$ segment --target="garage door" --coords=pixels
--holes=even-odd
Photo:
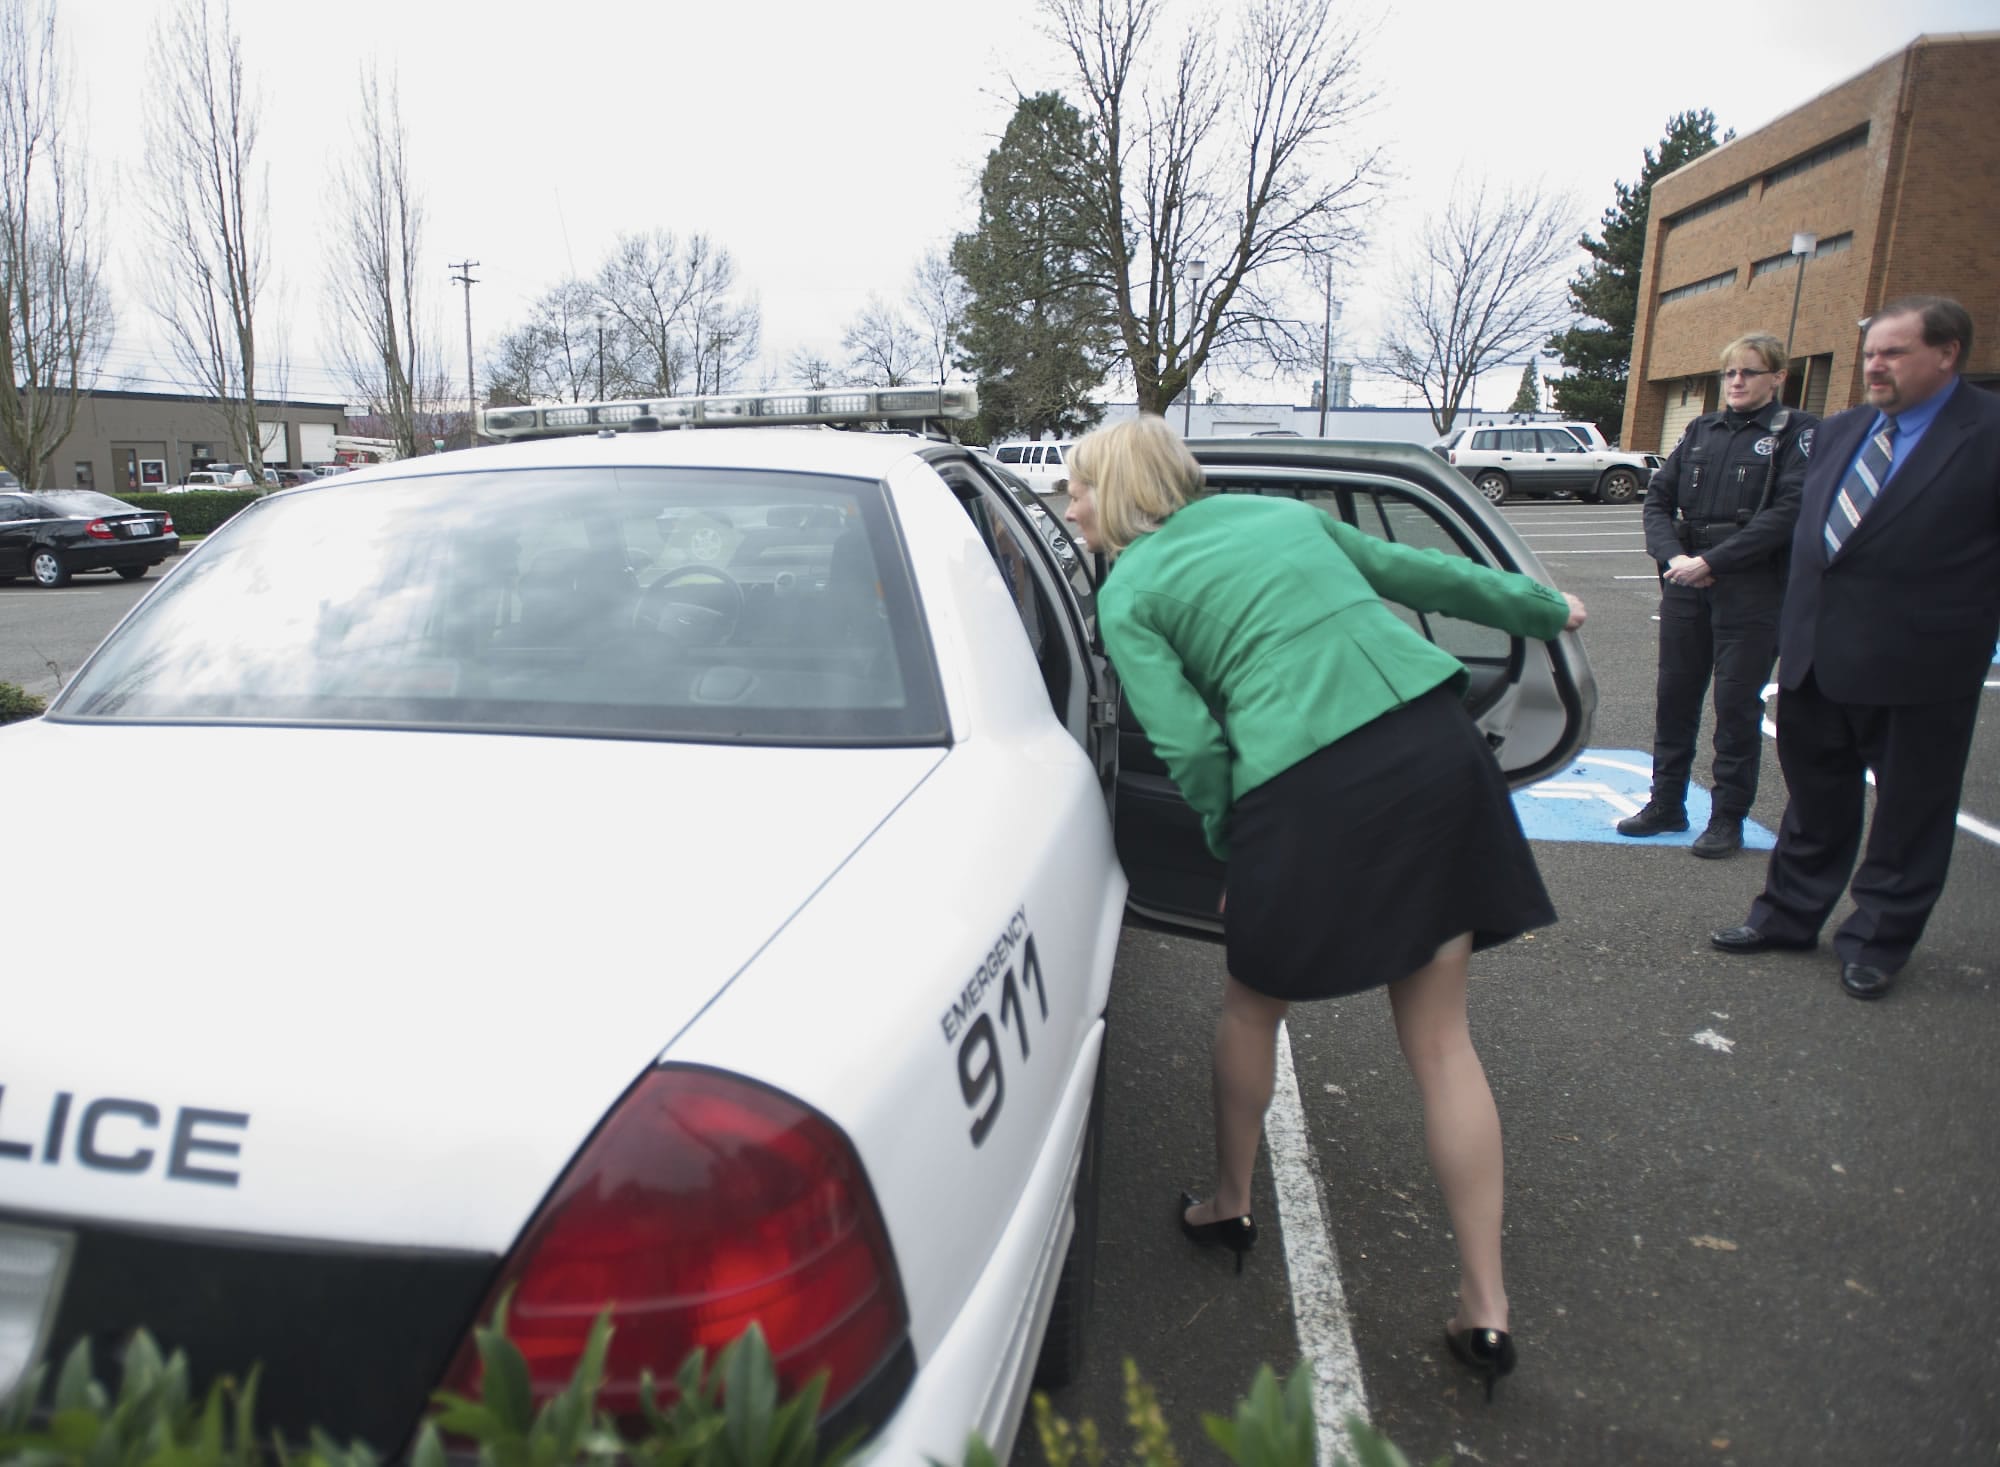
[[[316,423],[301,423],[300,430],[301,464],[329,463],[334,461],[336,454],[334,441],[337,431],[336,425]]]
[[[1706,410],[1707,391],[1712,379],[1706,377],[1682,378],[1678,386],[1670,389],[1664,415],[1659,452],[1669,454],[1679,442],[1687,426]]]

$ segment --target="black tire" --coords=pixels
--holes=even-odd
[[[117,567],[117,573],[120,578],[129,581],[139,580],[145,577],[151,566],[137,566]]]
[[[1497,506],[1506,503],[1510,486],[1507,476],[1499,470],[1489,469],[1479,472],[1474,481],[1476,487],[1489,504]]]
[[[39,546],[30,551],[29,566],[30,575],[37,585],[46,588],[56,588],[67,584],[70,578],[70,572],[59,551],[50,546]]]
[[[1601,478],[1597,487],[1597,495],[1600,502],[1616,505],[1628,504],[1638,497],[1641,487],[1638,475],[1634,469],[1623,467],[1616,467],[1607,471]]]
[[[1032,1382],[1037,1390],[1058,1390],[1079,1380],[1086,1359],[1088,1325],[1094,1302],[1095,1260],[1099,1227],[1099,1182],[1109,1039],[1100,1053],[1074,1195],[1075,1223]]]

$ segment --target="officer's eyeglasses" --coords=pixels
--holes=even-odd
[[[1721,375],[1726,380],[1749,379],[1761,375],[1776,375],[1769,369],[1730,368],[1723,371]]]

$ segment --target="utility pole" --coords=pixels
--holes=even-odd
[[[1341,303],[1332,296],[1332,260],[1328,258],[1325,268],[1324,312],[1322,347],[1322,367],[1318,437],[1326,437],[1329,402],[1333,392],[1330,355],[1331,326],[1341,315]]]
[[[468,446],[476,445],[478,437],[478,418],[470,302],[470,288],[478,281],[469,274],[470,269],[478,266],[480,262],[469,260],[450,266],[454,273],[451,278],[465,288],[465,301],[468,405]]]

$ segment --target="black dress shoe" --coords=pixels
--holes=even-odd
[[[1770,950],[1809,950],[1816,946],[1816,939],[1801,940],[1768,936],[1755,927],[1746,924],[1711,932],[1711,944],[1718,950],[1735,955],[1748,955]]]
[[[1224,1246],[1236,1255],[1236,1273],[1241,1274],[1245,1255],[1256,1245],[1257,1227],[1251,1214],[1220,1219],[1204,1224],[1193,1224],[1186,1219],[1186,1212],[1201,1201],[1185,1191],[1178,1194],[1177,1215],[1182,1232],[1191,1241],[1200,1246]]]
[[[1619,834],[1630,837],[1648,837],[1663,833],[1684,832],[1690,827],[1684,807],[1653,799],[1637,813],[1617,822],[1615,828]]]
[[[1516,1352],[1508,1332],[1486,1329],[1469,1328],[1454,1332],[1447,1328],[1446,1340],[1451,1353],[1458,1361],[1483,1379],[1487,1401],[1491,1402],[1497,1380],[1513,1371],[1517,1360]]]
[[[1893,987],[1897,975],[1871,965],[1850,962],[1842,965],[1841,983],[1847,993],[1859,999],[1868,1000],[1879,999]]]

